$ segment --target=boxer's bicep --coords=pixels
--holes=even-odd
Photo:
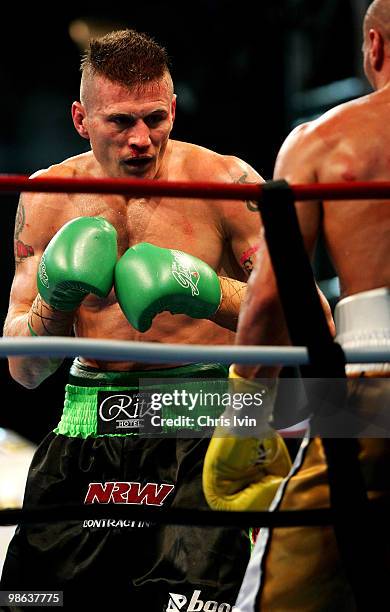
[[[248,278],[254,266],[259,248],[263,242],[262,233],[262,225],[257,203],[256,201],[248,200],[244,201],[233,201],[225,205],[230,208],[229,213],[225,215],[227,229],[227,233],[235,260],[239,266],[245,278]],[[264,180],[256,171],[243,161],[236,158],[232,158],[234,162],[229,171],[231,177],[236,184],[262,184]]]
[[[263,242],[261,227],[260,216],[258,212],[255,214],[242,211],[242,215],[240,220],[230,228],[231,244],[232,251],[236,261],[243,272],[246,278],[248,278],[254,267],[259,251]],[[242,206],[241,202],[239,205]]]
[[[20,197],[16,213],[14,232],[14,248],[15,270],[10,292],[9,305],[5,327],[17,316],[28,311],[37,295],[37,273],[42,253],[55,232],[58,224],[61,223],[60,216],[60,209],[57,203],[58,196],[53,197],[47,194],[29,193],[23,193]]]
[[[19,265],[29,258],[34,256],[35,253],[34,246],[30,244],[31,240],[31,219],[27,218],[26,205],[29,199],[29,195],[22,194],[19,200],[15,218],[14,237],[14,254],[16,270],[18,269]]]
[[[48,194],[23,193],[19,201],[16,213],[14,235],[14,252],[16,269],[24,265],[28,260],[42,254],[43,251],[52,237],[62,224],[62,213],[61,205],[58,197],[54,197]]]

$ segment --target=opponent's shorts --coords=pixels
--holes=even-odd
[[[18,527],[9,547],[0,585],[1,590],[60,590],[64,592],[64,603],[66,609],[93,609],[94,604],[104,609],[122,609],[156,612],[172,610],[232,610],[249,559],[250,545],[247,530],[233,528],[165,525],[131,519],[127,514],[121,519],[110,519],[108,511],[107,518],[65,521]],[[132,412],[129,401],[139,390],[139,379],[164,379],[159,391],[174,390],[174,379],[190,379],[189,386],[192,390],[208,379],[207,389],[220,389],[228,370],[222,365],[201,364],[143,372],[103,372],[81,365],[77,360],[71,369],[62,418],[56,430],[48,435],[37,450],[30,468],[23,507],[34,506],[107,503],[146,505],[161,508],[209,509],[202,491],[202,467],[210,436],[195,435],[190,426],[184,431],[168,418],[166,431],[147,431],[150,435],[141,435],[143,425],[150,423],[150,412]],[[168,406],[169,418],[173,417],[172,407]]]
[[[386,287],[376,289],[355,294],[340,300],[335,306],[335,323],[337,331],[336,341],[345,349],[350,348],[359,348],[363,346],[371,346],[377,348],[390,347],[390,289]],[[348,376],[374,376],[385,374],[390,375],[390,363],[368,363],[364,364],[347,364],[346,371]]]
[[[340,557],[333,526],[313,527],[303,526],[286,528],[261,529],[236,604],[240,612],[356,612],[356,603]],[[368,497],[387,506],[390,500],[390,440],[387,415],[390,404],[390,381],[387,364],[372,370],[370,364],[363,364],[359,369],[361,377],[349,379],[347,383],[347,423],[352,423],[352,428],[362,424],[377,432],[377,437],[361,437],[357,440],[359,451],[359,459]],[[327,465],[324,449],[320,438],[306,436],[302,443],[291,470],[279,489],[269,510],[306,510],[330,507],[330,501]],[[383,324],[386,319],[383,297],[389,306],[389,291],[378,291],[348,299],[348,314],[342,303],[338,310],[342,312],[342,323],[339,318],[338,337],[361,339],[360,346],[364,343],[363,338],[377,338],[377,346],[383,346],[389,337],[390,321],[387,329]],[[378,532],[378,545],[376,549],[385,563],[390,576],[390,530]],[[362,319],[361,301],[364,297],[365,305],[365,330],[363,335],[356,326]],[[386,426],[377,428],[376,410]],[[368,323],[370,310],[377,314],[371,318],[371,325],[377,330],[369,329]],[[359,540],[359,530],[355,539]],[[364,558],[363,563],[371,563]],[[345,423],[340,419],[340,426]]]

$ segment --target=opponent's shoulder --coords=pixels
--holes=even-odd
[[[274,178],[284,178],[298,182],[306,182],[331,180],[329,168],[337,169],[352,173],[351,167],[356,165],[354,151],[364,145],[365,131],[361,129],[369,120],[370,114],[369,110],[373,105],[372,93],[336,106],[310,121],[299,124],[288,134],[281,146],[276,160]]]
[[[310,121],[297,126],[290,134],[287,140],[298,142],[311,142],[328,147],[338,143],[341,136],[344,141],[347,137],[356,138],[356,126],[367,120],[369,111],[375,104],[375,98],[373,93],[359,98],[342,103],[328,110],[316,118]]]
[[[246,177],[250,181],[257,182],[262,179],[258,173],[245,161],[235,156],[221,154],[202,146],[190,143],[180,142],[176,141],[177,149],[180,153],[183,161],[183,170],[189,180],[201,180],[217,182],[246,182]]]
[[[310,173],[314,172],[320,160],[322,160],[339,144],[341,133],[346,139],[348,130],[346,123],[343,117],[348,112],[346,108],[339,106],[328,111],[315,119],[298,124],[288,133],[281,145],[277,157],[275,169],[275,174],[277,177],[286,173],[289,175],[303,172],[302,166],[306,166],[306,172],[310,167]]]

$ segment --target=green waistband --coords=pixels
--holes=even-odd
[[[228,368],[221,364],[195,364],[160,370],[123,372],[113,371],[105,372],[85,366],[76,359],[70,370],[69,381],[65,388],[65,397],[63,413],[60,421],[54,432],[71,437],[88,437],[138,435],[137,433],[120,433],[98,434],[98,393],[106,391],[111,392],[123,392],[138,389],[142,380],[140,388],[144,391],[149,390],[162,390],[165,394],[177,388],[172,379],[186,379],[179,386],[189,393],[199,392],[200,388],[206,385],[208,393],[224,393]],[[175,418],[181,414],[185,416],[189,414],[187,406],[181,411],[177,406],[162,406],[161,415],[164,419]],[[207,408],[207,414],[214,417],[219,417],[225,406],[216,405]],[[205,413],[204,406],[196,405],[191,411],[191,415],[196,423],[198,416]],[[164,434],[177,431],[178,427],[165,425],[162,430]],[[148,379],[163,379],[157,386],[151,381],[151,385],[146,384]],[[206,383],[202,382],[206,378]]]

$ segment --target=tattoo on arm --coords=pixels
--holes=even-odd
[[[55,336],[64,334],[64,328],[70,325],[66,322],[70,319],[62,312],[53,312],[47,305],[43,303],[40,295],[38,293],[33,303],[31,308],[28,322],[31,329],[41,336],[41,330],[34,329],[33,318],[38,318],[41,322],[46,334]]]
[[[260,245],[256,245],[251,247],[242,254],[239,260],[240,265],[241,265],[249,276],[252,271],[254,266],[254,255],[258,250]]]
[[[247,200],[246,205],[249,211],[252,212],[258,212],[258,205],[257,201],[253,201]],[[257,182],[255,181],[247,181],[248,173],[244,173],[239,179],[235,181],[236,183],[243,184],[257,184]]]
[[[34,255],[34,251],[32,246],[26,244],[18,238],[25,226],[25,211],[21,198],[19,202],[16,215],[15,227],[14,236],[14,248],[15,262],[16,266],[23,262],[26,258]]]

